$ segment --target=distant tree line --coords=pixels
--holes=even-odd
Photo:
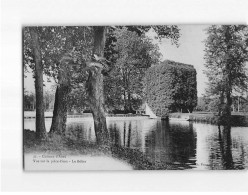
[[[206,96],[202,97],[199,97],[198,100],[197,107],[196,105],[195,111],[206,112],[211,112],[218,113],[219,109],[218,108],[220,103],[218,97],[214,97],[210,98]],[[248,113],[248,96],[232,96],[232,101],[231,112],[235,112],[235,113],[239,112],[244,113]]]
[[[36,104],[35,93],[24,90],[23,103],[24,111],[34,111],[36,108]],[[46,90],[43,96],[44,105],[44,109],[45,111],[49,111],[53,110],[54,106],[54,93],[51,91],[50,90]]]

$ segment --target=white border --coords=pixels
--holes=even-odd
[[[81,25],[114,24],[183,24],[188,23],[192,24],[233,23],[247,23],[248,19],[248,0],[242,0],[136,0],[1,0],[1,7],[1,99],[1,156],[2,167],[1,179],[2,189],[6,191],[109,191],[126,191],[130,190],[137,191],[211,191],[247,191],[248,187],[247,183],[248,179],[247,171],[208,171],[204,172],[158,171],[107,172],[47,172],[25,173],[22,169],[22,70],[21,55],[22,57],[21,43],[21,28],[25,25]]]

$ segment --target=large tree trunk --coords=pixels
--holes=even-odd
[[[221,118],[221,124],[224,125],[230,125],[231,123],[231,112],[232,100],[231,95],[232,91],[230,82],[227,81],[226,83],[227,83],[225,91],[225,95],[226,101],[224,105],[224,106]]]
[[[61,135],[64,135],[66,129],[67,113],[67,99],[69,91],[69,87],[67,86],[58,86],[56,90],[54,106],[52,123],[51,128],[49,133],[53,133]]]
[[[36,138],[40,140],[44,140],[46,137],[45,121],[44,116],[44,111],[43,92],[43,71],[42,62],[41,51],[39,42],[39,38],[38,34],[37,29],[36,27],[31,27],[30,29],[30,33],[32,41],[33,48],[35,61],[35,84],[36,104]]]
[[[231,92],[228,91],[226,94],[226,101],[224,113],[226,116],[231,116],[231,109],[232,103]]]
[[[102,68],[96,68],[93,72],[93,70],[89,72],[89,76],[86,84],[86,88],[88,95],[89,106],[90,106],[93,115],[95,132],[98,145],[99,144],[105,144],[103,145],[109,144],[109,134],[107,128],[106,122],[106,118],[104,106],[103,82]],[[93,27],[94,29],[94,43],[93,54],[95,54],[100,57],[103,57],[104,53],[105,37],[105,28],[103,27]]]
[[[58,85],[56,90],[54,106],[52,123],[51,128],[49,133],[53,134],[64,135],[66,129],[67,113],[68,101],[68,96],[70,92],[70,72],[68,69],[67,65],[63,59],[64,58],[62,58],[59,69],[58,80]]]
[[[94,76],[91,72],[88,79],[88,92],[89,104],[93,115],[95,132],[97,141],[97,143],[102,144],[108,144],[109,139],[109,135],[107,129],[106,121],[106,117],[104,108],[103,85],[103,77],[101,73],[101,70],[96,70],[98,71],[94,73]]]

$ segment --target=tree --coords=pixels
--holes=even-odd
[[[87,109],[88,110],[89,108],[87,104],[87,97],[85,87],[84,85],[80,85],[80,87],[74,88],[73,87],[69,95],[68,100],[68,110],[69,112],[77,110],[76,111],[79,113]]]
[[[148,68],[153,64],[158,63],[160,55],[158,51],[158,46],[152,43],[152,41],[143,34],[139,36],[136,32],[128,31],[127,28],[123,28],[115,30],[115,36],[117,40],[114,45],[114,48],[116,52],[116,60],[114,67],[105,81],[106,97],[109,106],[114,104],[114,108],[123,109],[127,112],[132,112],[134,108],[138,109],[138,106],[142,103],[143,95],[143,85],[142,80],[146,70]]]
[[[166,60],[157,65],[150,67],[146,72],[144,80],[145,82],[146,100],[149,105],[153,111],[157,116],[164,117],[168,116],[168,112],[192,112],[194,108],[197,104],[197,91],[196,72],[195,68],[191,65],[176,62],[168,60]]]
[[[85,64],[82,60],[86,60],[90,56],[91,40],[91,35],[90,37],[91,30],[86,27],[43,27],[43,32],[42,36],[45,43],[42,48],[43,54],[43,61],[46,75],[53,77],[53,78],[57,84],[55,95],[55,99],[54,106],[52,123],[49,134],[54,134],[63,135],[66,129],[67,113],[70,93],[75,86],[75,78],[77,82],[81,82],[78,78],[82,69]]]
[[[42,140],[46,139],[46,131],[45,126],[44,111],[43,92],[43,75],[42,58],[40,46],[40,44],[38,32],[38,28],[36,27],[31,27],[29,28],[31,39],[32,39],[32,43],[35,66],[35,84],[36,104],[36,135],[37,139]]]
[[[56,82],[56,94],[53,119],[52,125],[50,131],[51,133],[62,134],[66,128],[66,124],[68,101],[68,97],[71,90],[76,83],[85,81],[85,71],[81,71],[85,65],[85,60],[91,57],[92,47],[92,29],[89,27],[66,27],[62,26],[56,27],[50,26],[52,27],[39,27],[38,37],[39,39],[40,50],[43,73],[47,75],[49,80],[52,79]],[[35,73],[35,62],[34,53],[32,47],[32,41],[28,28],[24,28],[24,70],[27,71],[29,66]]]
[[[108,134],[106,126],[105,107],[103,93],[103,75],[106,75],[111,69],[112,61],[104,60],[105,37],[106,27],[62,27],[39,27],[39,33],[41,61],[44,73],[54,79],[57,84],[54,107],[54,112],[52,124],[50,132],[62,135],[64,133],[66,126],[66,118],[68,107],[68,100],[72,91],[74,92],[81,87],[81,94],[86,96],[86,103],[91,109],[93,114],[96,134],[98,143],[108,143]],[[34,71],[34,53],[30,49],[30,45],[28,33],[24,37],[24,67],[26,70],[26,65],[30,66]],[[164,34],[170,34],[169,31]]]
[[[45,109],[46,111],[50,109],[51,109],[52,106],[51,105],[54,101],[54,94],[53,90],[52,92],[49,90],[45,90],[44,95],[44,99]]]
[[[111,26],[107,28],[106,37],[106,41],[105,45],[104,54],[105,58],[108,60],[107,63],[109,67],[109,71],[113,68],[116,62],[117,58],[117,52],[115,49],[115,44],[117,40],[116,34],[116,30],[126,28],[128,31],[137,33],[139,35],[137,36],[145,35],[149,30],[153,29],[156,34],[155,38],[160,40],[165,39],[170,39],[172,44],[176,44],[178,47],[178,42],[180,35],[180,29],[175,25],[162,25],[142,26],[137,25],[135,26]]]
[[[232,98],[231,96],[234,91],[240,92],[247,88],[247,74],[246,70],[245,65],[248,59],[248,30],[247,26],[241,25],[213,25],[207,29],[208,38],[205,41],[205,65],[206,69],[205,73],[208,78],[208,88],[206,92],[210,96],[219,96],[219,114],[228,118],[230,117],[231,113]]]
[[[142,100],[141,94],[141,89],[139,95],[136,91],[132,99],[129,95],[129,98],[132,101],[128,101],[128,97],[127,93],[124,94],[124,89],[120,90],[119,86],[123,86],[123,84],[120,73],[116,70],[117,60],[120,65],[120,56],[116,46],[118,39],[118,32],[123,31],[127,31],[126,34],[130,33],[137,36],[135,37],[142,37],[139,39],[144,39],[147,32],[152,29],[157,33],[155,38],[160,40],[165,38],[171,40],[172,44],[176,44],[178,47],[178,40],[180,36],[180,29],[175,25],[165,25],[143,26],[135,26],[114,26],[108,27],[106,35],[107,36],[106,40],[105,49],[105,56],[108,61],[107,62],[109,68],[108,73],[104,74],[105,96],[107,105],[109,110],[123,109],[123,104],[127,112],[132,107],[138,107]],[[137,80],[133,82],[137,84],[136,90],[138,88],[142,89],[141,82],[135,82],[143,76],[136,76],[140,74],[135,74],[137,75],[133,77]],[[144,70],[139,68],[138,72]],[[152,53],[149,55],[154,57]],[[127,101],[124,102],[124,99],[127,99]],[[133,104],[130,107],[130,102]],[[146,56],[145,60],[148,61]],[[138,58],[139,62],[142,61]],[[142,46],[142,43],[138,44]],[[126,96],[126,98],[122,97],[122,96]],[[137,50],[136,54],[139,52]]]
[[[65,132],[66,128],[67,114],[67,108],[68,104],[67,103],[67,99],[71,89],[70,83],[71,77],[71,71],[69,66],[67,66],[67,56],[65,56],[67,55],[63,56],[59,64],[58,79],[58,84],[55,95],[55,101],[54,106],[52,123],[50,131],[50,133],[55,133],[61,135]]]
[[[104,105],[103,82],[103,76],[102,72],[104,68],[99,62],[95,63],[91,61],[90,64],[94,65],[95,67],[93,69],[89,70],[89,73],[88,78],[86,82],[86,90],[88,98],[87,102],[92,112],[94,121],[94,126],[96,135],[97,143],[100,144],[108,145],[109,143],[109,134],[107,128],[106,121],[106,117]],[[103,58],[104,54],[105,40],[105,27],[101,26],[96,26],[98,27],[93,27],[94,39],[94,44],[92,52],[93,56],[96,56],[100,58]],[[95,60],[97,60],[96,57]]]
[[[23,101],[24,111],[36,110],[35,109],[35,94],[33,92],[29,92],[24,89],[24,94],[23,99],[24,97]]]
[[[45,73],[49,76],[52,76],[57,84],[55,99],[54,111],[52,123],[50,131],[51,134],[55,133],[61,135],[65,133],[68,104],[68,100],[70,92],[74,86],[79,87],[80,84],[86,84],[85,89],[87,97],[87,104],[92,110],[94,121],[97,140],[100,144],[108,142],[108,134],[106,126],[106,121],[103,94],[103,77],[102,72],[104,69],[100,62],[103,57],[105,41],[105,27],[42,27],[41,29],[40,38],[42,43],[39,51],[42,55],[41,57]],[[28,59],[32,54],[31,52]]]

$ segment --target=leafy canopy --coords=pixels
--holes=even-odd
[[[205,67],[208,69],[204,72],[208,78],[208,86],[207,93],[211,95],[218,94],[220,91],[233,90],[240,92],[247,88],[247,74],[246,63],[248,60],[248,27],[244,25],[213,25],[207,29],[208,38],[205,41]]]

